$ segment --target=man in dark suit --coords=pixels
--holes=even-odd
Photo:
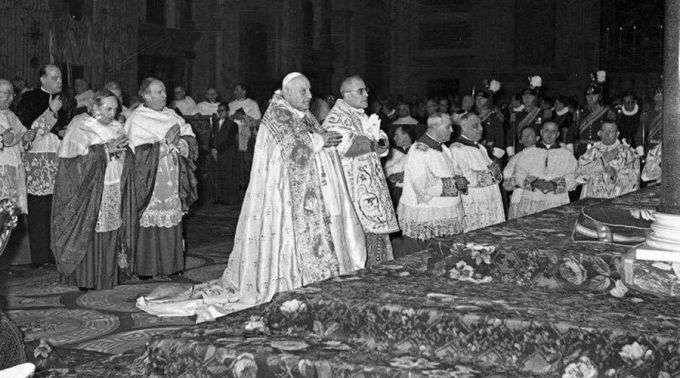
[[[67,126],[72,117],[68,108],[62,105],[62,77],[60,69],[54,65],[47,65],[40,68],[40,87],[25,93],[17,107],[17,115],[33,140],[24,157],[26,170],[27,185],[29,242],[31,251],[31,263],[35,266],[55,261],[50,249],[50,227],[52,194],[57,167],[57,154],[59,147],[59,141],[63,136]]]
[[[240,167],[241,161],[238,154],[238,127],[234,121],[228,116],[228,110],[226,104],[220,104],[217,109],[218,119],[214,124],[210,142],[211,153],[215,163],[213,173],[215,202],[230,205],[236,205],[240,204],[241,198],[239,187],[240,181],[242,180]]]

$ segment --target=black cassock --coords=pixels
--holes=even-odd
[[[50,224],[52,200],[52,195],[34,195],[29,192],[27,196],[28,214],[28,230],[32,264],[40,264],[55,261],[50,248]],[[51,95],[41,89],[37,88],[24,94],[17,108],[17,115],[26,129],[31,129],[33,122],[48,109]],[[58,136],[58,132],[66,128],[72,117],[71,102],[68,98],[61,96],[63,105],[57,115],[57,121],[50,131]]]
[[[216,123],[211,136],[211,148],[217,149],[217,157],[214,166],[213,174],[214,180],[214,190],[216,202],[231,205],[238,205],[241,201],[241,195],[240,184],[243,179],[243,171],[241,168],[241,161],[238,149],[238,125],[228,118],[223,120],[220,126],[220,119]]]

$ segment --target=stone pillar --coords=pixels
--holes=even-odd
[[[624,256],[622,263],[622,277],[625,284],[636,289],[660,295],[676,297],[680,296],[680,190],[678,172],[680,172],[680,150],[678,146],[680,142],[680,77],[678,71],[680,67],[680,0],[665,0],[664,41],[664,115],[663,122],[662,185],[660,189],[661,203],[645,242]]]
[[[666,0],[665,5],[664,40],[664,104],[663,127],[662,163],[661,212],[680,216],[680,164],[680,114],[680,91],[679,62],[680,56],[679,52],[680,36],[680,0]]]

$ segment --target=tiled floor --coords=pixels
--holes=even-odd
[[[61,284],[55,267],[50,265],[35,269],[24,265],[5,268],[0,271],[0,298],[3,302],[3,308],[15,324],[21,328],[27,342],[44,339],[58,348],[86,350],[111,354],[121,353],[144,345],[151,336],[161,334],[195,322],[189,318],[158,318],[139,311],[135,306],[136,297],[151,292],[161,281],[128,281],[110,290],[83,292],[74,287]],[[231,249],[239,211],[237,207],[213,205],[193,212],[185,221],[185,232],[187,245],[186,268],[183,276],[168,279],[187,286],[194,282],[199,282],[219,277],[226,264]]]

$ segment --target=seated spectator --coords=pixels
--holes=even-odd
[[[546,122],[542,125],[541,134],[541,142],[534,146],[525,148],[512,158],[504,170],[504,180],[503,185],[506,190],[513,190],[513,194],[510,202],[508,218],[512,219],[539,212],[554,207],[569,203],[569,197],[568,192],[576,186],[574,175],[577,163],[571,151],[559,145],[556,140],[559,134],[559,128],[555,122]],[[534,134],[534,127],[526,127],[522,134]]]
[[[617,125],[612,122],[605,122],[597,135],[601,140],[597,142],[591,147],[579,158],[576,176],[578,181],[584,184],[581,193],[581,198],[613,198],[637,190],[639,186],[640,167],[638,158],[632,148],[622,143],[618,139],[619,135]]]
[[[174,90],[174,100],[171,107],[179,114],[185,116],[190,116],[194,115],[198,113],[198,108],[194,100],[190,97],[186,95],[185,89],[181,86],[177,86]]]
[[[400,200],[398,208],[398,215],[400,226],[405,237],[420,240],[452,235],[460,233],[464,228],[463,208],[461,202],[461,195],[467,192],[467,182],[452,156],[451,151],[445,146],[444,142],[448,141],[452,132],[452,122],[447,114],[436,114],[428,118],[428,130],[414,145],[410,150],[405,164],[403,194]]]
[[[394,147],[391,148],[389,156],[384,167],[388,184],[395,207],[399,204],[399,199],[402,193],[404,174],[404,166],[407,154],[413,142],[417,139],[417,135],[412,125],[397,125],[394,134]]]
[[[217,115],[217,110],[220,103],[218,100],[219,94],[215,88],[207,88],[205,95],[205,100],[199,103],[197,106],[198,113],[202,115],[209,116]]]
[[[417,125],[418,121],[415,118],[411,117],[409,104],[402,102],[397,105],[397,119],[393,123],[393,125],[402,125],[406,124],[411,125]]]

